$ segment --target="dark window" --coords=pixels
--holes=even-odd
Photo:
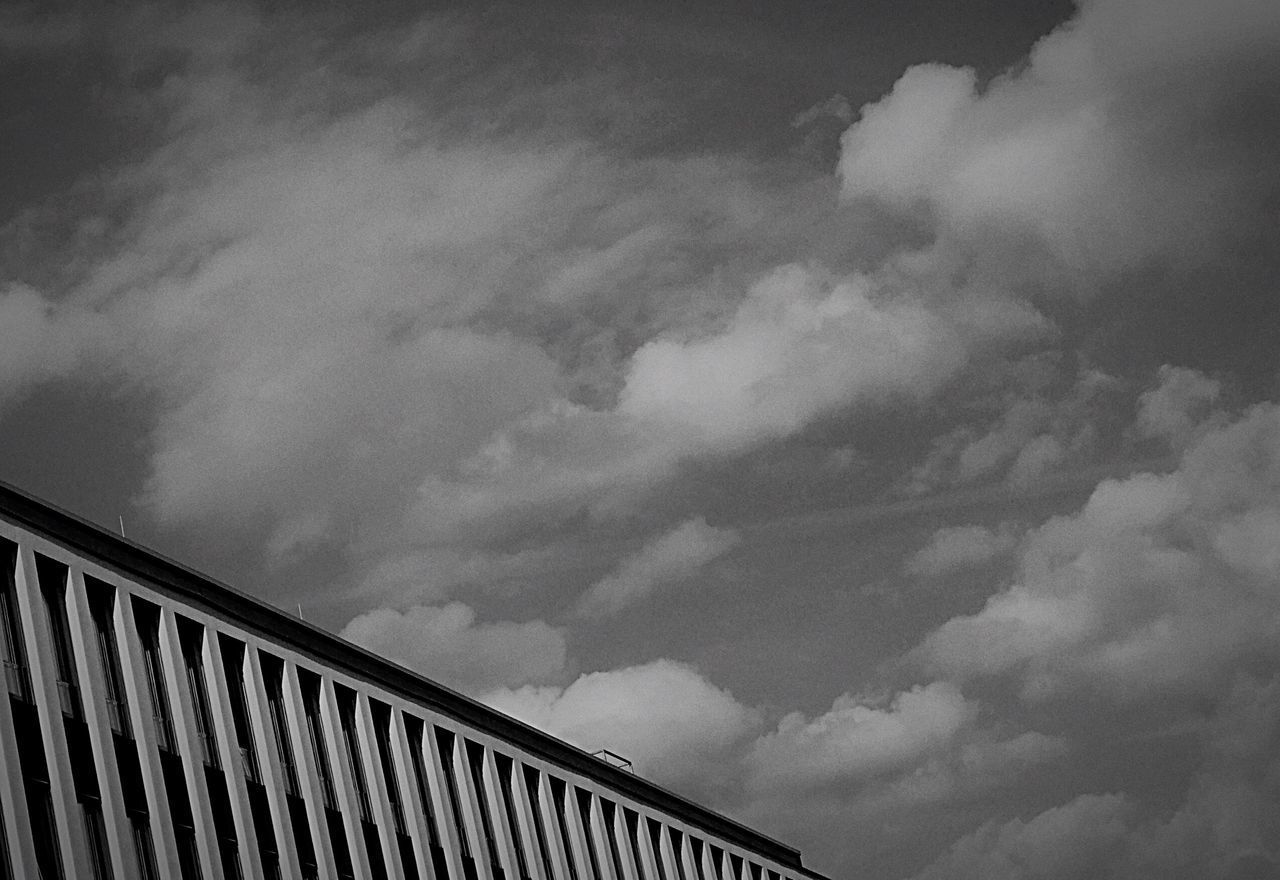
[[[298,674],[306,722],[324,800],[325,824],[333,850],[336,870],[340,878],[355,877],[343,816],[338,804],[334,779],[330,763],[321,712],[321,680],[316,674],[300,669]]]
[[[639,833],[639,817],[636,812],[623,808],[624,822],[626,827],[632,850],[639,880],[649,880],[644,865],[644,860]]]
[[[113,876],[107,846],[105,825],[100,803],[95,800],[82,802],[83,821],[89,853],[93,880],[110,880]]]
[[[283,774],[286,793],[293,796],[300,796],[301,792],[298,775],[294,758],[283,694],[283,662],[267,654],[259,654],[274,739]]]
[[[727,855],[724,850],[719,847],[714,845],[710,845],[712,863],[714,872],[718,877],[722,877],[726,880],[736,880],[736,878],[729,878],[726,874],[728,867]]]
[[[178,750],[172,720],[168,695],[165,683],[161,653],[159,647],[159,609],[147,601],[133,598],[134,612],[143,654],[143,658],[153,716],[155,720],[158,744],[161,750],[176,754]]]
[[[200,880],[202,874],[200,866],[197,846],[193,827],[185,827],[179,826],[176,830],[176,839],[180,869],[184,880]]]
[[[390,739],[390,708],[370,699],[370,705],[380,766],[392,814],[396,833],[405,833],[407,829],[403,803],[391,756]]]
[[[423,753],[425,726],[423,721],[410,715],[404,715],[405,730],[409,749],[411,766],[426,821],[431,865],[438,880],[447,880],[450,876],[448,861],[440,840],[430,789],[428,784],[426,767]]]
[[[676,871],[679,880],[687,880],[683,858],[683,835],[677,830],[673,828],[668,828]]]
[[[752,880],[762,880],[762,868],[759,864],[753,863],[749,863],[749,868]]]
[[[114,587],[86,576],[85,581],[90,615],[93,620],[106,693],[107,712],[114,733],[127,737],[131,735],[123,674],[115,628],[114,615],[116,597]]]
[[[321,714],[320,701],[320,680],[318,676],[300,669],[298,673],[311,748],[315,759],[323,793],[324,805],[331,809],[339,809]]]
[[[261,783],[261,776],[249,714],[244,675],[245,648],[243,644],[225,635],[220,635],[219,639],[224,675],[226,681],[235,737],[241,766],[246,780],[253,783]]]
[[[597,850],[594,835],[591,810],[593,797],[591,793],[575,787],[575,791],[585,838],[587,852],[592,878],[602,878],[597,855]]]
[[[72,647],[66,607],[67,566],[49,558],[36,554],[36,566],[41,596],[45,604],[56,668],[57,684],[62,711],[69,717],[79,720],[82,716],[75,662]]]
[[[385,876],[386,871],[378,828],[374,820],[368,782],[360,749],[356,716],[356,693],[340,685],[334,685],[344,755],[356,792],[362,833],[373,876]]]
[[[198,855],[193,817],[181,758],[176,753],[166,752],[160,755],[162,772],[169,810],[168,814],[173,826],[179,858],[179,863],[183,880],[198,880],[202,875]]]
[[[550,880],[556,876],[552,866],[551,853],[544,821],[540,794],[541,780],[541,774],[534,768],[524,766],[523,771],[529,801],[533,818],[534,829],[539,852],[546,877]]]
[[[390,737],[391,713],[390,707],[370,699],[370,707],[380,768],[392,814],[398,849],[407,879],[414,880],[418,877],[417,863],[411,839],[408,833],[405,806],[392,759]]]
[[[517,866],[521,880],[526,880],[530,877],[524,847],[523,835],[518,820],[514,795],[514,786],[519,783],[514,779],[514,762],[509,756],[495,753],[495,762],[504,803],[506,819],[517,858]]]
[[[455,737],[453,733],[442,728],[435,728],[441,768],[445,780],[446,796],[446,808],[450,815],[458,837],[460,854],[467,880],[474,880],[476,873],[470,845],[462,815],[462,806],[454,766]]]
[[[33,836],[39,880],[55,880],[63,877],[58,837],[54,816],[50,782],[37,710],[33,704],[15,701],[12,704],[17,751],[23,779],[27,812]]]
[[[505,880],[505,874],[500,861],[494,831],[489,801],[484,783],[484,748],[480,745],[464,739],[466,755],[479,807],[482,830],[485,840],[490,865],[495,880]]]
[[[578,880],[579,876],[569,831],[566,797],[566,783],[558,778],[549,776],[555,816],[563,844],[571,880]]]
[[[204,763],[211,767],[221,767],[213,723],[203,657],[205,632],[203,626],[183,618],[178,618],[177,625],[179,639],[188,688],[191,697],[196,730]]]
[[[706,880],[702,862],[703,850],[703,843],[700,839],[690,836],[689,839],[695,871],[698,880]]]
[[[345,757],[356,790],[360,817],[364,821],[369,822],[373,821],[373,817],[367,781],[359,748],[355,711],[356,698],[355,693],[344,687],[336,685],[334,687]]]
[[[290,825],[295,841],[301,873],[306,880],[313,880],[319,873],[311,827],[301,792],[284,701],[283,686],[284,666],[281,660],[267,653],[259,653],[263,682],[277,755],[281,765]]]
[[[667,880],[666,868],[661,850],[661,838],[663,826],[656,820],[652,818],[647,818],[650,840],[659,880]]]
[[[247,791],[253,825],[257,839],[259,857],[266,877],[271,878],[279,877],[279,851],[270,810],[270,805],[265,786],[258,782],[247,782]]]
[[[31,686],[17,600],[15,575],[18,547],[9,541],[0,540],[0,565],[5,569],[0,578],[0,660],[3,664],[7,688],[12,696],[25,701],[31,701]]]
[[[743,864],[742,857],[735,854],[729,853],[729,859],[730,867],[732,875],[731,880],[740,880]]]
[[[616,880],[622,880],[625,876],[622,866],[622,858],[615,826],[617,815],[617,808],[615,804],[601,797],[602,816]]]
[[[133,814],[130,818],[131,827],[138,872],[139,880],[158,880],[158,872],[149,822],[145,814]]]

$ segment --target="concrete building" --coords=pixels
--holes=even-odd
[[[0,878],[391,878],[455,880],[795,880],[819,876],[803,868],[797,851],[345,642],[332,635],[11,488],[0,485],[0,649],[7,695],[0,707]]]

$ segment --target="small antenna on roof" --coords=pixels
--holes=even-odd
[[[123,516],[118,514],[119,529],[121,537],[125,537],[125,529],[124,525]]]
[[[300,602],[297,605],[297,614],[300,620],[306,620],[303,616],[302,606]]]

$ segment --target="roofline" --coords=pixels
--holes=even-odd
[[[644,778],[618,769],[559,739],[362,648],[308,622],[292,616],[258,598],[219,581],[70,512],[43,501],[0,480],[0,513],[52,541],[151,586],[156,586],[216,616],[341,668],[347,673],[500,738],[512,741],[535,756],[565,767],[671,815],[818,880],[826,879],[802,866],[800,851],[695,803]],[[211,601],[210,590],[224,593]]]

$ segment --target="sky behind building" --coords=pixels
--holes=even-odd
[[[803,848],[807,863],[836,877],[1272,877],[1280,872],[1280,345],[1280,222],[1280,8],[1268,0],[1095,0],[1085,3],[917,3],[416,5],[233,4],[0,7],[0,478],[180,559],[578,744],[623,753],[645,774]]]

